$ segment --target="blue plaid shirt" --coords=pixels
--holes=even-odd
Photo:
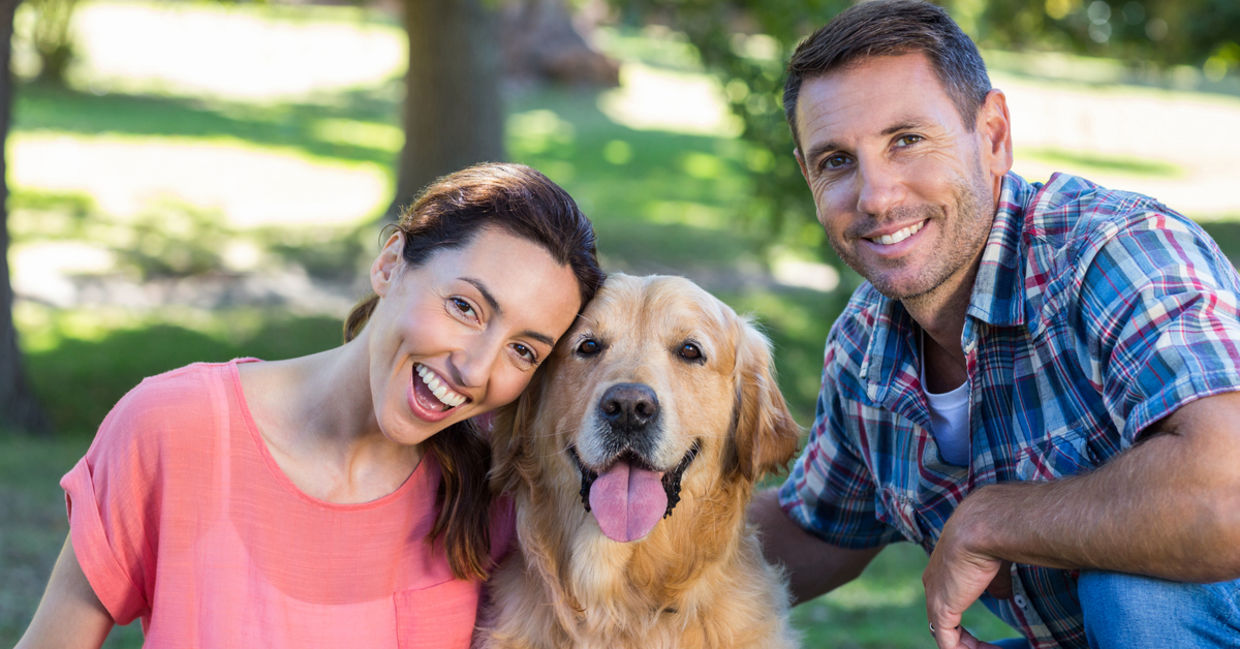
[[[1106,189],[1074,176],[1056,174],[1044,186],[1008,173],[1003,182],[1000,203],[975,282],[962,337],[971,384],[970,405],[971,465],[965,468],[944,463],[932,438],[927,400],[919,379],[918,326],[899,303],[884,297],[867,283],[858,289],[828,335],[816,419],[806,444],[780,494],[783,507],[801,526],[831,544],[854,548],[873,547],[907,539],[932,552],[946,520],[965,496],[985,484],[1013,481],[1047,481],[1088,471],[1132,445],[1145,429],[1193,399],[1240,388],[1240,279],[1229,260],[1196,224],[1146,196]],[[1073,572],[1023,565],[1012,566],[1014,597],[1002,601],[984,595],[984,603],[1041,649],[1086,646]]]

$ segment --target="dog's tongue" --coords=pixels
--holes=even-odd
[[[598,477],[590,488],[589,502],[592,512],[604,534],[611,539],[620,542],[628,542],[645,537],[667,511],[668,499],[661,481],[662,473],[631,466],[626,462],[617,462],[612,468]]]

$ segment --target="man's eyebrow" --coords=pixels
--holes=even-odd
[[[815,160],[823,154],[829,151],[840,149],[841,145],[833,141],[826,142],[814,145],[807,153],[805,157],[806,164],[812,161]]]
[[[479,292],[495,314],[502,314],[503,310],[499,303],[483,282],[477,279],[469,277],[461,277],[460,279],[474,286]],[[549,346],[554,346],[556,341],[551,337],[545,334],[531,330],[520,331],[521,336],[528,337],[543,343]]]
[[[889,126],[881,131],[881,135],[891,135],[901,131],[910,130],[915,130],[924,128],[923,122],[912,119],[908,119]]]

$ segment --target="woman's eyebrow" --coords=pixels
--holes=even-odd
[[[472,285],[477,289],[496,315],[502,315],[503,310],[499,303],[483,282],[477,279],[469,277],[458,278]],[[554,346],[555,340],[551,337],[545,334],[531,330],[525,330],[520,333],[520,335],[531,338],[544,343],[549,346]]]
[[[484,299],[495,313],[502,314],[503,310],[498,302],[483,282],[477,279],[469,277],[460,277],[459,279],[473,285],[481,294]]]

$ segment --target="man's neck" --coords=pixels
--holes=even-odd
[[[909,315],[921,326],[925,334],[922,346],[923,359],[927,384],[926,388],[933,392],[945,392],[960,386],[967,378],[967,366],[962,344],[963,328],[977,270],[976,262],[964,276],[951,278],[937,289],[924,295],[901,301]]]

